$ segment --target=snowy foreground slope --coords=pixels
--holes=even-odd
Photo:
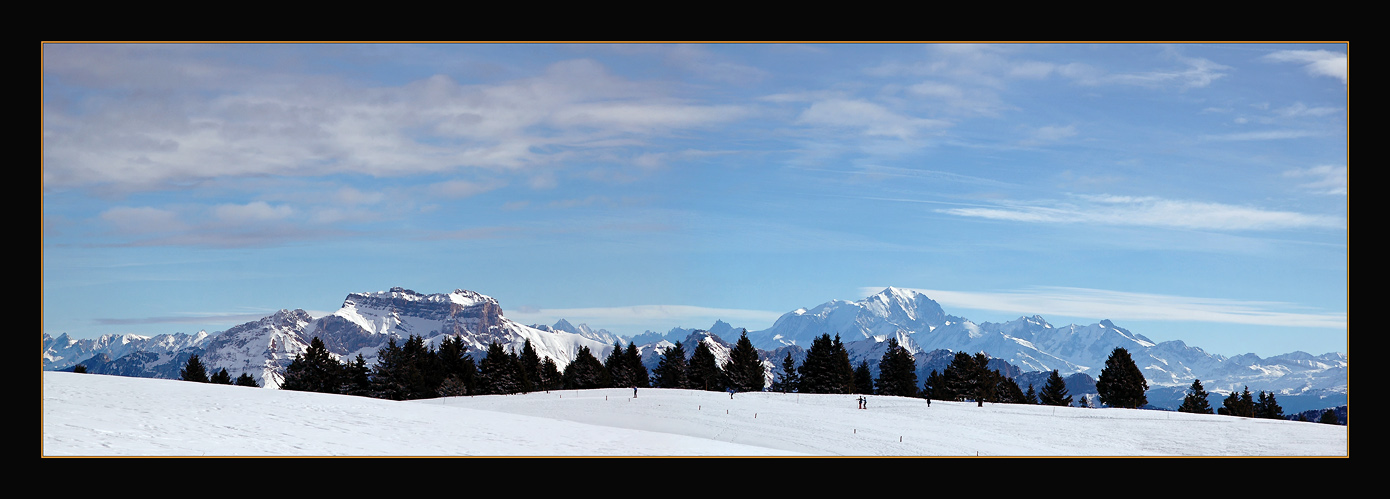
[[[43,372],[43,456],[591,456],[1123,456],[1174,455],[1211,456],[1348,456],[1348,427],[1142,410],[1063,408],[1034,406],[937,402],[891,397],[869,397],[869,410],[856,410],[855,395],[741,393],[730,399],[727,393],[642,388],[634,400],[631,389],[541,392],[524,395],[466,397],[399,402],[347,396],[281,391],[156,379]]]

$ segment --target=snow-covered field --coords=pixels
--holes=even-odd
[[[867,410],[858,410],[854,395],[742,393],[731,399],[727,393],[642,388],[634,399],[631,389],[540,392],[525,395],[464,397],[405,402],[153,379],[43,372],[43,456],[575,456],[905,456],[1348,456],[1348,427],[1305,423],[1153,411],[962,403],[870,396]]]

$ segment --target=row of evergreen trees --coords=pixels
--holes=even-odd
[[[200,357],[195,354],[190,357],[184,368],[180,370],[180,380],[204,383],[256,387],[260,386],[252,376],[244,372],[234,381],[224,367],[209,377],[206,367],[201,361]],[[85,366],[81,366],[82,372],[86,371]]]
[[[1247,385],[1242,393],[1232,392],[1223,402],[1223,406],[1216,409],[1216,414],[1267,419],[1285,419],[1282,408],[1278,403],[1273,392],[1260,391],[1257,399],[1253,397]],[[1213,411],[1207,399],[1209,393],[1205,391],[1199,379],[1194,381],[1178,410],[1182,412],[1206,414],[1212,414]]]
[[[528,338],[519,352],[507,349],[495,341],[490,344],[481,360],[475,360],[459,336],[446,337],[437,349],[427,345],[422,337],[411,335],[404,344],[398,344],[394,338],[379,350],[376,365],[368,367],[361,354],[352,362],[344,364],[334,359],[320,339],[315,336],[306,352],[297,356],[284,371],[280,385],[281,389],[345,394],[399,400],[482,394],[510,394],[544,390],[650,386],[648,373],[635,346],[631,342],[625,350],[617,342],[606,361],[599,361],[588,347],[581,347],[573,361],[561,372],[553,359],[541,357]]]
[[[731,390],[740,392],[751,391],[762,391],[766,386],[766,370],[759,355],[743,330],[728,359],[721,366],[705,341],[697,342],[695,349],[687,360],[684,346],[679,341],[664,351],[651,375],[651,386],[661,388],[674,388],[718,391]]]

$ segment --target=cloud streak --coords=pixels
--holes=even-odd
[[[1155,197],[1102,196],[1076,196],[1080,203],[1038,202],[1027,204],[1022,203],[993,207],[960,208],[942,209],[936,212],[958,216],[1031,223],[1076,224],[1092,224],[1122,226],[1139,226],[1202,230],[1280,230],[1314,228],[1340,229],[1345,227],[1345,221],[1339,217],[1307,214],[1214,203],[1164,199]]]
[[[1304,69],[1309,75],[1331,77],[1340,79],[1344,84],[1348,82],[1348,57],[1340,53],[1324,50],[1283,50],[1266,55],[1261,59],[1272,62],[1303,64]]]

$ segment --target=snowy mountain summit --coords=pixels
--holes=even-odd
[[[1248,385],[1252,390],[1269,390],[1284,394],[1346,394],[1346,354],[1332,353],[1316,356],[1299,352],[1263,359],[1250,353],[1231,358],[1211,354],[1180,341],[1156,342],[1105,319],[1090,325],[1053,326],[1038,314],[1003,323],[979,323],[944,313],[939,304],[918,291],[890,287],[856,302],[833,300],[809,309],[802,308],[782,315],[770,328],[748,334],[756,347],[769,350],[793,344],[805,347],[822,334],[839,335],[851,352],[878,352],[883,348],[876,345],[895,337],[916,354],[939,349],[972,353],[983,352],[1027,371],[1059,371],[1062,375],[1084,373],[1097,378],[1114,348],[1125,348],[1143,372],[1151,387],[1187,388],[1194,379],[1201,379],[1208,390],[1221,391],[1239,390]],[[868,360],[871,364],[877,359],[865,354],[853,361]]]
[[[875,337],[887,337],[900,332],[929,332],[937,328],[963,319],[945,314],[939,304],[920,292],[890,287],[881,292],[856,302],[833,300],[809,309],[801,309],[782,315],[770,329],[749,333],[749,339],[759,348],[771,350],[782,346],[793,345],[809,347],[813,340],[823,334],[840,335],[843,341],[849,342]]]
[[[121,375],[173,378],[190,355],[200,355],[210,372],[225,368],[234,377],[245,371],[265,387],[278,387],[277,374],[297,355],[306,351],[313,338],[318,337],[338,360],[349,363],[359,354],[370,364],[374,363],[380,349],[393,340],[402,343],[411,336],[420,336],[432,348],[448,336],[460,337],[476,358],[494,341],[519,352],[528,339],[541,357],[551,357],[561,369],[573,359],[580,347],[587,347],[597,355],[606,355],[612,345],[569,332],[531,328],[505,318],[496,299],[473,291],[458,289],[450,293],[424,294],[398,287],[386,291],[350,293],[340,309],[329,315],[314,320],[303,310],[282,310],[264,318],[210,336],[201,332],[196,341],[187,341],[188,334],[169,338],[121,337],[105,337],[94,340],[44,337],[44,369],[63,370],[85,361],[92,372],[106,372],[119,369]],[[176,345],[152,352],[137,345]]]

